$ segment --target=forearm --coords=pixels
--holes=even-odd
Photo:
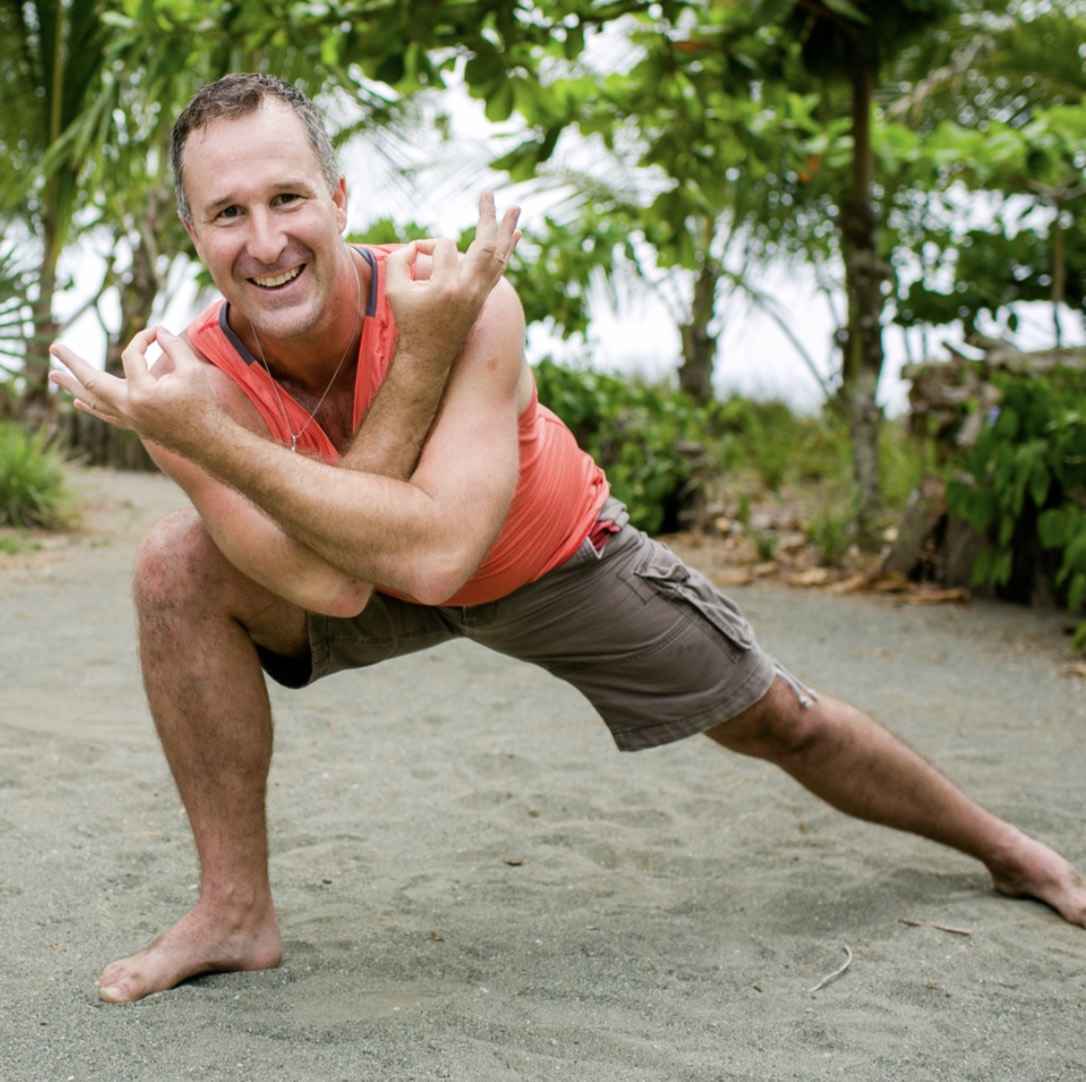
[[[250,506],[249,515],[263,517],[262,529],[243,533],[237,529],[237,518],[229,519],[204,513],[194,501],[208,532],[223,555],[243,573],[283,599],[307,611],[338,617],[353,617],[364,609],[373,593],[373,586],[366,581],[352,577],[291,536],[277,523],[254,506]]]
[[[274,520],[285,532],[347,576],[416,596],[420,566],[433,570],[448,539],[435,500],[418,486],[393,478],[330,465],[290,451],[268,441],[223,417],[214,438],[182,452],[213,476],[241,493]]]
[[[373,587],[355,576],[344,559],[345,547],[340,538],[327,536],[318,526],[326,520],[318,518],[295,522],[291,531],[284,528],[277,510],[271,514],[240,494],[240,486],[210,483],[207,471],[147,440],[147,448],[159,465],[185,489],[219,549],[240,571],[287,600],[306,609],[333,615],[353,615],[366,606]],[[448,364],[426,364],[399,350],[363,424],[340,464],[354,470],[403,479],[411,475],[439,405],[447,378]],[[251,423],[242,427],[262,436],[262,425]]]
[[[449,372],[449,363],[412,357],[403,350],[398,350],[375,398],[350,446],[339,462],[340,467],[357,473],[403,481],[409,479],[417,464],[423,446],[439,408]],[[330,534],[328,529],[340,519],[339,515],[301,513],[283,521],[283,502],[275,502],[273,511],[277,521],[283,522],[286,538],[294,545],[301,545],[340,572],[352,577],[368,566],[387,566],[387,559],[372,565],[368,561],[361,565],[356,558],[354,546],[345,544],[339,529]],[[390,568],[381,582],[394,586]],[[424,514],[432,509],[420,505],[417,510]]]
[[[234,488],[222,484],[193,462],[146,440],[145,446],[157,465],[185,491],[219,550],[242,573],[284,599],[306,610],[336,616],[353,616],[365,607],[372,592],[371,586],[348,575],[289,534],[269,516]]]
[[[398,349],[385,379],[350,446],[339,462],[341,466],[355,471],[379,475],[399,480],[409,479],[417,464],[421,451],[439,408],[449,373],[451,357],[439,363],[424,363]]]

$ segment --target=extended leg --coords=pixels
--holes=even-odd
[[[99,980],[100,997],[111,1002],[132,1001],[205,971],[262,969],[278,965],[282,951],[268,880],[264,799],[273,743],[270,706],[253,639],[280,653],[295,654],[305,648],[305,615],[241,575],[222,557],[193,514],[184,511],[161,522],[141,548],[135,583],[144,682],[157,731],[191,824],[201,868],[199,899],[191,911],[145,949],[106,968]]]
[[[824,697],[804,708],[786,682],[778,679],[764,698],[744,714],[711,730],[707,735],[731,750],[772,761],[837,809],[860,818],[926,837],[974,856],[988,867],[997,890],[1009,895],[1034,897],[1048,904],[1070,922],[1086,926],[1086,881],[1063,857],[977,805],[921,757],[866,716],[843,702]]]

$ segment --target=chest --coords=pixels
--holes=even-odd
[[[353,411],[354,395],[352,386],[337,386],[332,388],[322,402],[319,394],[311,393],[292,385],[284,384],[284,389],[307,414],[312,414],[312,420],[305,423],[309,426],[318,425],[325,433],[341,455],[347,450],[354,435],[353,422]]]

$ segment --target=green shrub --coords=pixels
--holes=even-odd
[[[883,422],[880,433],[880,476],[884,504],[889,510],[898,511],[903,510],[910,496],[925,476],[936,472],[935,442],[928,438],[921,438],[909,433],[906,421],[899,419]],[[851,472],[851,458],[848,466]]]
[[[1002,392],[1001,406],[964,461],[965,476],[948,485],[950,510],[987,536],[989,543],[973,567],[974,584],[994,586],[1006,596],[1027,599],[1038,578],[1047,578],[1073,613],[1086,605],[1086,373],[1061,371],[1045,378],[1014,376],[996,378]],[[1086,621],[1076,630],[1075,645],[1086,647]]]
[[[852,537],[852,523],[850,515],[827,508],[817,515],[807,528],[807,534],[810,541],[815,548],[821,564],[832,567],[841,566],[850,545]]]
[[[721,448],[712,431],[715,405],[704,407],[680,392],[587,369],[575,369],[545,359],[534,368],[540,401],[559,416],[571,428],[581,447],[591,454],[607,474],[614,495],[625,502],[636,525],[650,533],[678,527],[678,512],[688,499],[700,465],[695,454],[683,453],[683,444],[698,444],[719,462]]]
[[[771,530],[755,530],[752,535],[758,559],[763,562],[769,562],[775,559],[779,543],[779,539],[776,533]]]
[[[65,485],[61,458],[46,447],[42,435],[28,435],[20,426],[10,422],[0,422],[0,526],[55,528],[65,523],[70,499]]]
[[[814,485],[829,489],[828,497],[834,505],[844,506],[855,502],[852,447],[847,421],[832,407],[815,416],[797,415],[781,402],[755,402],[735,397],[719,405],[714,419],[732,436],[732,457],[753,470],[767,490],[776,493],[787,483],[807,487]],[[919,481],[933,466],[932,443],[910,436],[903,421],[885,420],[880,431],[880,477],[885,508],[892,513],[901,510]]]
[[[809,423],[793,414],[787,405],[778,401],[758,402],[737,396],[715,406],[713,410],[714,424],[732,436],[731,456],[753,470],[766,488],[776,494],[785,481],[795,473],[796,453],[800,434]]]

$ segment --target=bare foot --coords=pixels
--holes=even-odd
[[[257,920],[247,919],[242,923],[223,919],[222,914],[210,914],[199,904],[190,913],[136,954],[112,963],[102,972],[97,985],[99,998],[110,1003],[133,1002],[153,993],[171,988],[186,979],[205,972],[246,971],[274,968],[281,962],[281,943],[274,911],[269,904],[266,915]]]
[[[1008,859],[990,867],[996,890],[1008,896],[1033,898],[1048,905],[1070,923],[1086,927],[1086,879],[1064,858],[1044,844],[1022,834],[1020,843]]]

